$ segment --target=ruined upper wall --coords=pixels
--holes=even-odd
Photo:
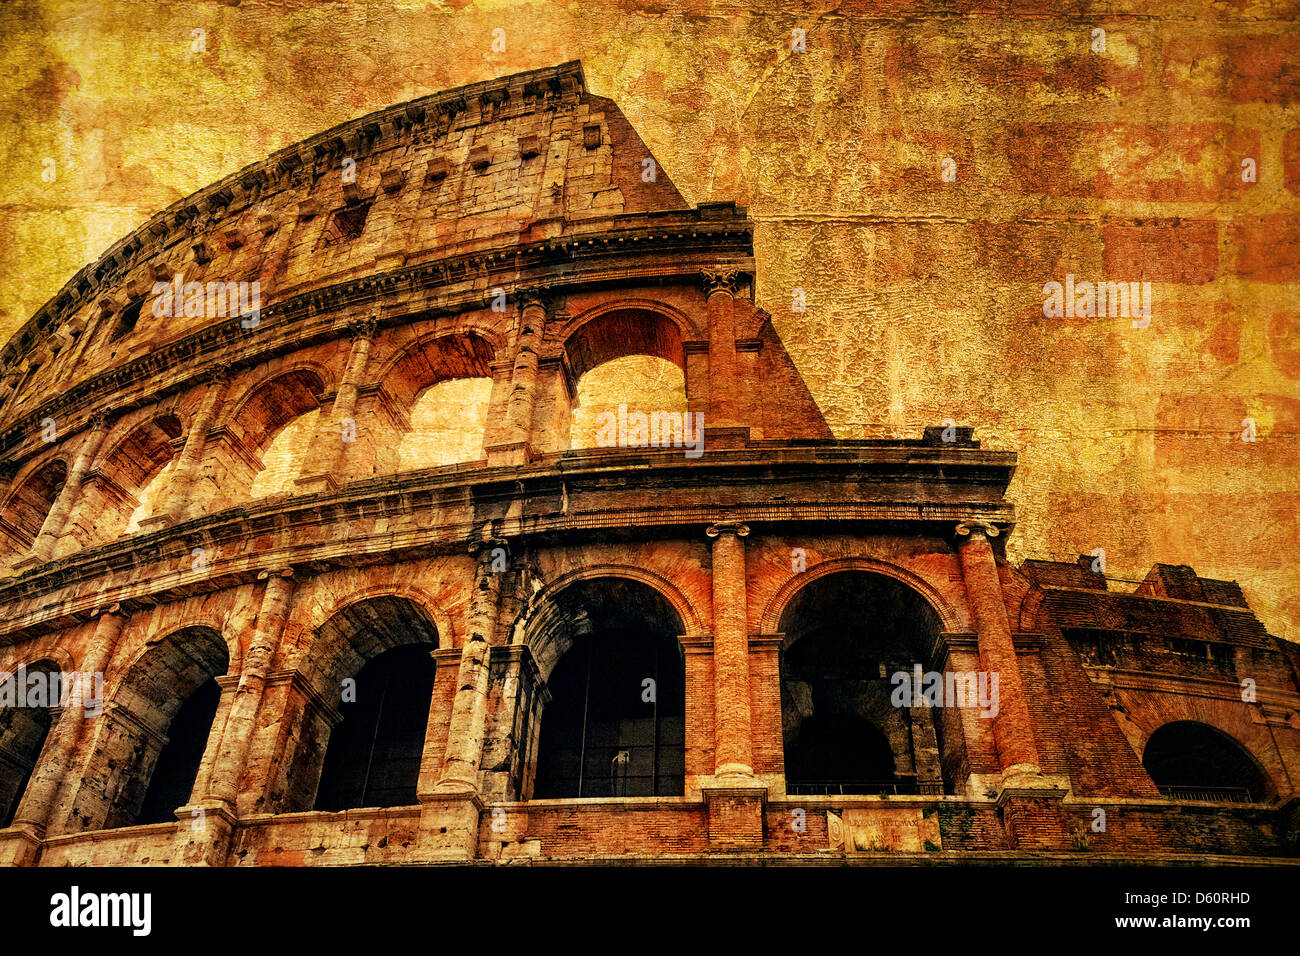
[[[3,352],[0,397],[11,414],[16,405],[123,363],[203,327],[229,320],[224,293],[195,298],[184,283],[247,283],[241,310],[342,281],[469,252],[500,249],[563,235],[579,224],[616,216],[690,208],[613,102],[587,93],[580,63],[573,62],[435,94],[370,114],[282,150],[162,211],[79,273],[15,335]],[[175,283],[179,296],[162,293],[175,307],[157,295],[159,281]]]

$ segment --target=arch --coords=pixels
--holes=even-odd
[[[533,639],[534,658],[549,693],[540,715],[533,797],[544,798],[682,795],[685,776],[685,663],[679,638],[684,625],[665,595],[646,583],[619,576],[605,576],[574,581],[551,597],[555,612],[547,617],[547,627]]]
[[[229,649],[221,632],[203,626],[185,626],[150,641],[128,664],[118,666],[97,731],[94,760],[87,777],[88,786],[81,786],[74,801],[72,818],[82,829],[109,828],[173,820],[172,812],[188,800],[198,779],[203,760],[212,743],[213,716],[220,693],[215,680],[229,672]]]
[[[251,450],[263,451],[278,430],[298,415],[319,408],[321,399],[332,387],[332,377],[327,369],[315,363],[297,363],[290,367],[271,372],[247,388],[222,424],[235,431]]]
[[[1198,721],[1178,720],[1161,725],[1148,738],[1143,748],[1142,763],[1151,779],[1162,792],[1175,798],[1213,800],[1237,800],[1246,795],[1250,802],[1260,802],[1273,792],[1271,777],[1262,767],[1248,748],[1234,737],[1219,728]]]
[[[326,606],[318,606],[307,626],[314,632],[319,632],[324,625],[347,607],[377,598],[401,598],[419,606],[420,610],[432,620],[439,639],[439,646],[444,647],[458,646],[452,619],[431,593],[415,585],[406,583],[386,583],[378,585],[371,585],[347,591]]]
[[[635,297],[601,302],[575,316],[559,330],[558,337],[565,344],[587,324],[610,313],[628,310],[653,313],[677,326],[679,336],[682,342],[707,339],[707,331],[698,324],[686,313],[666,303],[650,298]]]
[[[684,345],[687,338],[677,317],[660,308],[645,308],[619,303],[590,310],[581,322],[566,330],[563,347],[575,380],[608,361],[632,355],[650,355],[673,363],[686,372]]]
[[[315,691],[315,700],[298,691],[290,706],[314,732],[285,755],[287,808],[336,811],[365,806],[402,806],[414,803],[431,707],[436,670],[431,652],[442,643],[434,621],[421,604],[404,597],[382,595],[342,604],[317,628],[311,646],[296,668]]]
[[[62,456],[55,456],[28,469],[26,474],[6,497],[0,509],[0,539],[5,540],[12,551],[21,553],[29,549],[34,543],[67,478],[68,466]]]
[[[944,631],[963,631],[969,629],[969,624],[932,584],[913,572],[899,566],[870,557],[850,557],[824,561],[792,575],[768,601],[761,618],[761,633],[770,634],[779,632],[779,623],[791,601],[800,590],[824,576],[845,571],[865,571],[890,577],[909,587],[927,602],[940,621]]]
[[[159,477],[175,457],[174,441],[182,435],[182,422],[173,414],[164,414],[145,421],[126,432],[100,459],[97,477],[85,486],[73,530],[75,535],[79,530],[87,543],[114,539],[122,532],[142,503],[142,495]]]
[[[946,783],[950,790],[957,789],[963,748],[960,716],[897,701],[897,675],[934,670],[933,650],[941,619],[923,595],[895,577],[859,568],[842,568],[805,583],[785,605],[775,629],[786,635],[779,662],[783,742],[788,794],[933,792]]]
[[[548,619],[555,609],[554,597],[574,583],[605,578],[625,578],[645,584],[658,592],[671,605],[683,624],[682,636],[692,636],[704,633],[700,617],[691,603],[676,585],[657,573],[644,568],[626,565],[605,564],[572,571],[560,576],[535,594],[513,625],[514,642],[532,645],[541,628],[548,626]]]
[[[17,665],[12,672],[0,673],[0,830],[12,823],[28,784],[36,769],[53,722],[52,714],[62,704],[63,670],[57,662],[45,657],[32,662]],[[37,700],[29,699],[28,694],[38,694]]]
[[[410,407],[420,393],[439,382],[463,378],[492,378],[491,365],[500,350],[486,330],[473,327],[460,330],[440,330],[415,339],[390,358],[375,375],[397,407],[405,409]]]

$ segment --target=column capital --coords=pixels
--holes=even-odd
[[[703,270],[699,273],[706,299],[717,293],[724,293],[733,298],[738,293],[744,274],[737,270]]]
[[[212,386],[229,384],[234,375],[234,367],[229,363],[221,363],[209,367],[201,374],[200,379],[201,384]]]
[[[722,534],[733,534],[740,538],[749,535],[749,526],[739,520],[723,519],[710,524],[706,531],[706,535],[711,538],[715,538]]]
[[[550,314],[558,303],[558,294],[553,290],[547,287],[538,285],[520,286],[512,291],[520,310],[533,306],[538,306]]]
[[[353,339],[361,339],[372,340],[377,333],[379,322],[379,315],[377,310],[365,315],[352,319],[348,324],[350,334]]]
[[[258,573],[257,580],[262,581],[269,581],[273,578],[292,579],[294,575],[294,569],[290,566],[281,566],[276,568],[265,569]]]
[[[978,538],[990,538],[999,536],[1001,532],[998,527],[989,521],[981,519],[967,519],[958,523],[955,528],[956,535],[960,538],[969,536],[972,541]]]

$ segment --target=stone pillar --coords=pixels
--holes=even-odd
[[[258,712],[268,680],[269,669],[289,615],[294,585],[292,569],[283,568],[264,573],[266,584],[252,639],[244,655],[239,680],[224,723],[204,792],[197,792],[196,802],[178,809],[177,860],[185,865],[225,866],[237,817],[237,804],[242,778],[249,761]]]
[[[1005,606],[996,560],[988,538],[999,533],[997,528],[988,522],[964,521],[957,526],[957,534],[961,540],[958,548],[967,597],[977,628],[980,666],[985,672],[998,675],[998,711],[993,724],[994,736],[1004,777],[1041,773],[1025,694]]]
[[[527,460],[532,437],[533,411],[536,400],[539,353],[547,319],[547,310],[543,292],[535,289],[521,289],[516,292],[521,308],[510,391],[507,407],[506,443],[488,449],[489,463],[494,464],[524,464]]]
[[[738,413],[737,390],[739,386],[737,371],[734,298],[739,286],[741,274],[737,272],[704,272],[703,276],[707,313],[709,340],[709,401],[706,427],[735,427],[741,424]]]
[[[714,539],[712,557],[714,698],[715,702],[714,778],[700,788],[709,810],[709,841],[715,848],[725,850],[756,850],[763,846],[763,818],[766,788],[752,770],[751,699],[747,621],[747,586],[743,537],[748,534],[748,527],[737,521],[719,521],[709,527],[706,533]]]
[[[235,806],[241,779],[252,743],[256,714],[262,698],[271,662],[288,618],[294,585],[292,569],[284,568],[264,573],[266,584],[252,639],[244,655],[238,685],[222,732],[220,749],[210,777],[207,798]]]
[[[483,807],[478,774],[484,747],[489,676],[489,650],[495,635],[503,571],[493,569],[508,546],[504,540],[488,537],[470,546],[476,558],[467,619],[467,635],[462,647],[442,772],[431,793],[421,795],[421,841],[434,859],[471,859],[477,855],[479,815]]]
[[[86,700],[102,690],[103,684],[93,682],[93,674],[104,674],[128,618],[115,603],[100,612],[89,650],[78,671],[79,686],[67,690],[67,700],[51,730],[16,812],[12,826],[26,833],[26,839],[0,844],[0,865],[32,865],[37,861],[40,845],[56,809],[60,792],[66,783],[75,783],[77,768],[73,766],[87,718]]]
[[[748,527],[740,522],[724,521],[709,526],[707,533],[713,539],[712,556],[712,585],[714,637],[715,708],[715,774],[752,776],[750,695],[748,655],[746,573],[743,537],[748,534]]]
[[[110,414],[101,410],[92,417],[90,429],[80,447],[78,454],[62,488],[45,519],[28,557],[14,565],[19,570],[45,563],[50,559],[70,513],[79,496],[82,484],[108,431]]]
[[[228,370],[218,369],[212,373],[203,400],[190,425],[183,449],[176,460],[162,501],[154,514],[141,521],[141,531],[152,531],[196,517],[190,510],[190,492],[203,459],[208,433],[219,409],[229,381]]]
[[[346,453],[349,443],[343,440],[345,422],[351,421],[351,433],[355,441],[356,431],[355,418],[359,391],[364,383],[370,349],[377,331],[377,318],[371,317],[356,323],[348,363],[334,399],[328,422],[320,422],[300,478],[294,482],[299,493],[312,493],[330,490],[337,487],[340,461]]]

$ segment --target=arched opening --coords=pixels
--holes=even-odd
[[[479,460],[484,457],[483,447],[492,383],[491,378],[462,378],[442,381],[424,390],[414,402],[409,416],[410,427],[403,437],[398,452],[398,471],[406,471]]]
[[[547,677],[550,700],[542,712],[533,798],[561,798],[681,795],[684,791],[685,703],[684,661],[677,638],[683,631],[681,618],[664,597],[646,584],[619,578],[601,578],[573,584],[556,595],[542,633],[535,636],[534,653]]]
[[[0,830],[12,823],[28,784],[39,762],[40,755],[52,726],[52,709],[60,704],[62,674],[60,668],[51,661],[42,661],[20,668],[0,683]]]
[[[131,432],[105,456],[94,477],[83,485],[81,499],[67,531],[83,547],[99,542],[114,540],[123,533],[138,529],[138,520],[148,516],[146,501],[154,501],[163,489],[162,478],[176,454],[176,442],[182,434],[182,425],[175,415],[166,415],[142,424]]]
[[[175,819],[175,810],[189,801],[206,745],[208,734],[219,705],[221,690],[215,679],[208,679],[186,699],[172,720],[168,733],[168,741],[160,753],[136,821],[137,825],[166,822]]]
[[[190,801],[206,757],[220,694],[215,679],[228,671],[228,650],[220,634],[213,629],[197,626],[180,629],[157,642],[130,666],[99,720],[91,773],[74,802],[73,818],[82,829],[110,828],[175,820],[175,810]]]
[[[1179,721],[1162,726],[1152,734],[1143,753],[1143,765],[1161,793],[1176,799],[1233,802],[1260,802],[1269,792],[1268,779],[1248,751],[1226,734],[1208,725],[1192,721]]]
[[[0,510],[0,535],[12,553],[22,554],[31,548],[67,477],[67,466],[61,459],[53,459],[33,472],[8,496]]]
[[[242,502],[291,491],[311,445],[325,388],[319,376],[311,370],[299,369],[285,373],[265,382],[247,397],[222,432],[207,444],[202,474],[191,490],[191,498],[196,501],[195,511],[214,511]]]
[[[346,695],[339,708],[343,718],[331,733],[314,809],[334,812],[351,808],[407,806],[417,803],[417,788],[435,674],[430,644],[415,644],[388,650],[366,664],[356,676],[354,693]]]
[[[628,309],[606,313],[584,324],[565,343],[568,364],[577,380],[576,400],[571,412],[569,441],[572,448],[623,447],[680,447],[688,436],[683,433],[695,423],[688,421],[684,350],[679,326],[662,315],[645,309]]]
[[[436,674],[432,653],[439,645],[438,630],[428,610],[408,598],[385,596],[359,601],[334,614],[319,630],[300,668],[316,695],[297,695],[289,706],[300,713],[314,743],[298,748],[285,770],[286,810],[312,809],[335,812],[353,808],[415,805],[421,766],[427,752],[440,759],[446,730],[434,735],[429,725]],[[317,701],[326,701],[329,709],[322,709]]]
[[[889,576],[848,569],[816,578],[794,596],[781,615],[779,629],[785,636],[780,664],[783,736],[787,792],[791,794],[856,794],[939,793],[952,784],[951,751],[960,748],[960,720],[941,709],[914,705],[910,695],[902,707],[895,704],[893,675],[930,669],[929,653],[939,629],[938,616],[919,594]]]
[[[391,416],[379,416],[373,452],[375,474],[384,474],[482,459],[492,385],[491,368],[495,351],[487,340],[472,333],[428,337],[409,347],[383,376],[383,385],[395,411]]]

